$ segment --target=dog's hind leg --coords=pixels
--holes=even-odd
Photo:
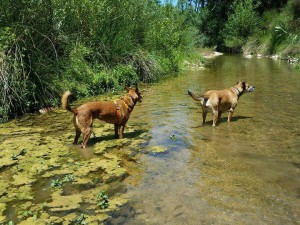
[[[114,124],[115,138],[118,139],[119,137],[119,128],[118,124]]]
[[[204,126],[206,118],[207,114],[207,110],[202,109],[204,110],[202,112],[203,123],[202,123]]]
[[[84,114],[80,116],[77,116],[76,119],[76,123],[78,127],[83,135],[83,141],[81,145],[82,148],[85,148],[90,137],[93,132],[92,129],[93,124],[93,120],[91,116],[92,115],[88,115]]]
[[[76,131],[75,137],[73,143],[75,145],[79,144],[78,143],[78,140],[81,134],[81,132],[79,128],[75,128],[75,133]]]
[[[220,120],[222,113],[222,111],[219,111],[218,114],[218,120]]]
[[[82,148],[86,148],[87,143],[90,138],[90,137],[92,133],[92,129],[89,127],[90,128],[86,128],[83,133],[83,141],[81,146]]]
[[[213,109],[213,126],[216,126],[216,124],[218,120],[218,110]]]
[[[81,131],[77,124],[77,121],[75,116],[74,115],[73,122],[75,129],[75,137],[73,143],[75,145],[79,144],[78,143],[78,140],[81,134]]]

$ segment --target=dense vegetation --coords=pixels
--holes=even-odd
[[[79,97],[99,94],[109,90],[113,91],[122,88],[125,84],[140,81],[147,82],[154,81],[168,74],[174,74],[179,71],[184,61],[188,57],[193,58],[196,47],[212,47],[217,46],[218,50],[250,53],[251,54],[280,54],[286,56],[299,57],[300,47],[300,3],[296,0],[226,0],[180,0],[176,1],[140,0],[96,0],[92,1],[58,0],[1,0],[0,5],[0,122],[17,115],[38,110],[41,107],[58,104],[59,97],[63,91],[69,89]]]
[[[193,50],[196,31],[192,24],[186,21],[184,14],[176,7],[171,4],[162,5],[153,0],[95,0],[91,1],[59,0],[2,0],[0,8],[0,91],[0,120],[4,121],[12,116],[30,111],[34,111],[44,106],[55,105],[61,93],[65,90],[69,89],[79,97],[98,94],[108,90],[116,90],[128,83],[132,84],[140,80],[147,82],[157,79],[161,76],[178,71],[185,54]]]
[[[194,7],[195,11],[200,11],[199,16],[199,26],[200,44],[203,46],[217,46],[218,50],[223,51],[242,52],[246,54],[262,54],[267,55],[278,54],[283,58],[290,56],[300,58],[300,0],[241,0],[243,1],[233,0],[226,1],[218,0],[190,0],[190,5]]]

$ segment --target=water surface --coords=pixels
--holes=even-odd
[[[300,154],[300,131],[299,127],[300,113],[300,74],[284,61],[275,61],[271,59],[248,59],[237,56],[220,56],[213,60],[205,71],[192,71],[176,78],[169,79],[146,89],[142,104],[137,106],[131,117],[131,122],[146,122],[151,138],[148,146],[162,146],[167,148],[168,152],[157,154],[145,154],[138,160],[135,172],[124,181],[127,186],[127,194],[131,200],[120,212],[116,212],[106,224],[271,224],[300,224]],[[227,123],[227,116],[224,112],[218,127],[212,127],[212,115],[208,114],[206,124],[202,126],[201,108],[187,94],[188,89],[199,95],[210,89],[221,89],[233,86],[238,81],[246,81],[257,88],[253,93],[243,95],[240,99],[231,123]]]

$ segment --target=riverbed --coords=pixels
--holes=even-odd
[[[272,224],[300,224],[300,218],[300,130],[299,126],[300,114],[300,73],[294,70],[288,63],[265,58],[244,58],[240,56],[223,55],[210,60],[208,65],[204,70],[186,71],[181,75],[152,85],[142,87],[143,101],[135,107],[125,131],[125,138],[121,140],[114,140],[114,126],[95,121],[94,128],[96,137],[92,137],[86,150],[71,145],[74,134],[71,113],[58,109],[43,115],[29,115],[0,126],[1,155],[0,162],[0,222],[7,223],[11,221],[17,224],[75,224],[79,221],[91,224]],[[187,89],[200,96],[207,90],[228,88],[235,85],[238,81],[245,81],[256,87],[255,92],[244,94],[240,99],[231,123],[227,123],[227,114],[223,114],[220,122],[216,127],[212,127],[212,114],[207,115],[206,125],[202,125],[201,109],[194,100],[187,95]],[[108,208],[102,209],[99,205],[98,194],[104,190],[108,195],[110,202]],[[98,97],[102,100],[113,100],[123,95],[117,96],[111,95]]]

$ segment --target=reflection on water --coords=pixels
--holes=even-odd
[[[300,224],[300,218],[300,174],[299,167],[300,131],[299,127],[300,113],[299,99],[300,95],[300,73],[294,71],[286,62],[267,59],[246,59],[236,56],[222,56],[213,60],[210,68],[203,71],[189,72],[179,77],[156,84],[149,88],[145,95],[143,103],[137,106],[131,118],[131,122],[146,121],[149,126],[149,131],[152,137],[148,145],[160,145],[169,148],[166,154],[144,155],[138,163],[141,172],[128,177],[125,181],[128,187],[128,195],[133,200],[120,212],[115,214],[108,224],[243,224]],[[206,126],[202,126],[201,110],[187,94],[188,89],[199,95],[210,89],[221,89],[233,86],[238,81],[246,81],[250,84],[256,86],[256,90],[250,94],[246,94],[242,96],[235,111],[232,123],[227,123],[227,114],[223,114],[220,124],[216,127],[212,127],[212,115],[208,114]]]

